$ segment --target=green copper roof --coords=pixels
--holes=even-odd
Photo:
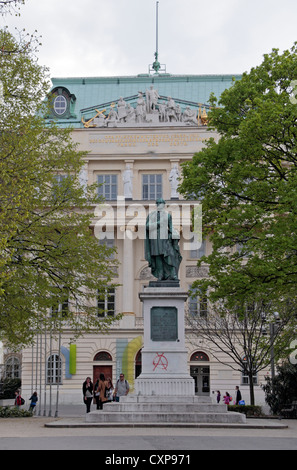
[[[72,97],[71,113],[68,114],[66,119],[62,116],[57,120],[61,126],[67,126],[82,127],[81,119],[90,108],[94,110],[102,105],[118,101],[120,97],[126,98],[137,95],[139,91],[145,92],[152,84],[160,96],[169,97],[183,101],[187,104],[207,104],[211,93],[219,97],[224,90],[232,85],[232,78],[241,79],[241,75],[173,75],[167,74],[153,75],[143,74],[145,75],[116,77],[93,77],[61,78],[52,78],[52,91],[62,89],[66,89]]]

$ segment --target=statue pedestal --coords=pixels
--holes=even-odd
[[[139,294],[140,299],[143,303],[144,313],[144,346],[142,350],[142,372],[139,377],[135,380],[135,395],[184,396],[194,396],[194,381],[187,371],[187,351],[185,347],[184,306],[188,294],[179,287],[169,287],[170,281],[160,282],[156,281]],[[159,287],[159,285],[164,285],[167,287]]]
[[[187,352],[185,348],[184,321],[184,305],[188,294],[178,287],[171,287],[167,285],[174,281],[155,281],[139,295],[144,307],[144,346],[142,350],[142,372],[135,382],[135,393],[120,397],[119,402],[104,403],[103,410],[97,410],[86,414],[86,423],[91,423],[100,426],[105,423],[111,426],[121,425],[125,426],[147,426],[151,427],[162,426],[172,427],[177,426],[201,426],[201,423],[220,423],[245,424],[246,416],[241,413],[227,411],[227,405],[213,404],[211,397],[199,397],[194,394],[194,380],[187,372]]]

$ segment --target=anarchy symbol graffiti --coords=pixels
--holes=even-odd
[[[157,353],[156,357],[154,358],[153,363],[154,368],[153,371],[154,371],[159,367],[164,370],[167,370],[168,365],[168,361],[164,354],[165,353]]]

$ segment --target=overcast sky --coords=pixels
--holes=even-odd
[[[3,27],[6,23],[11,27],[25,28],[30,33],[37,29],[42,38],[42,46],[39,52],[40,63],[49,67],[51,77],[90,76],[110,76],[133,75],[147,73],[149,64],[153,63],[156,46],[156,0],[26,0],[25,5],[21,7],[21,17],[7,16],[1,19]],[[159,0],[159,61],[166,65],[168,74],[240,74],[261,63],[263,55],[276,47],[281,51],[291,48],[297,37],[297,0]]]

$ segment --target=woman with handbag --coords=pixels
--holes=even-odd
[[[90,411],[91,404],[93,397],[93,384],[90,377],[87,377],[84,383],[83,384],[83,399],[86,406],[86,412],[89,413]]]

